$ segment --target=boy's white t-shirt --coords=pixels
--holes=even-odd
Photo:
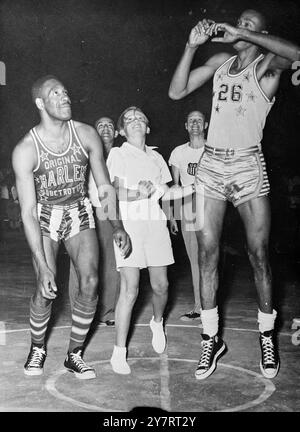
[[[154,150],[155,147],[146,146],[144,151],[124,141],[123,146],[112,148],[107,159],[107,165],[110,176],[111,182],[117,177],[124,182],[124,187],[128,189],[137,189],[139,181],[151,181],[157,188],[157,192],[149,198],[132,201],[119,201],[122,218],[127,217],[130,219],[147,220],[151,219],[155,220],[160,219],[165,220],[166,216],[159,206],[158,199],[162,196],[162,192],[158,186],[163,185],[173,180],[166,162],[160,154]]]

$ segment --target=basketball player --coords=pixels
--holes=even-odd
[[[100,252],[99,273],[98,271],[100,299],[98,305],[99,313],[97,310],[95,316],[101,326],[113,326],[115,322],[114,319],[114,311],[117,298],[119,292],[120,280],[119,272],[116,269],[115,258],[113,244],[113,228],[98,198],[98,192],[92,174],[89,175],[89,197],[92,204],[94,213],[97,217],[95,219]],[[114,122],[110,117],[101,117],[95,122],[95,127],[102,141],[104,158],[106,160],[109,153],[114,144],[115,139],[118,135]],[[74,296],[78,291],[78,278],[74,267],[71,261],[69,280],[69,292],[72,309],[74,302]]]
[[[79,379],[95,379],[95,370],[86,364],[82,357],[84,342],[94,316],[97,303],[97,286],[98,246],[91,204],[87,197],[86,180],[88,165],[90,165],[99,193],[100,199],[107,195],[109,216],[114,229],[114,240],[120,248],[120,253],[125,256],[130,253],[131,242],[123,227],[122,222],[116,218],[116,199],[115,192],[110,183],[103,155],[102,144],[96,131],[91,126],[71,120],[71,102],[65,87],[56,77],[49,75],[37,80],[32,87],[32,98],[40,114],[40,123],[26,134],[13,150],[13,165],[25,234],[32,253],[37,282],[37,286],[30,304],[30,324],[32,345],[24,368],[25,375],[42,375],[46,355],[45,336],[53,302],[57,295],[56,277],[56,259],[60,242],[63,241],[77,272],[80,283],[79,290],[73,309],[71,332],[68,351],[64,364]]]
[[[195,173],[198,162],[203,152],[205,143],[205,139],[204,135],[207,124],[205,120],[205,115],[201,112],[196,110],[189,113],[186,118],[185,127],[189,136],[189,142],[178,146],[172,151],[168,162],[171,167],[173,176],[173,180],[175,184],[185,186],[193,184],[195,180]],[[195,193],[184,200],[181,210],[181,230],[191,267],[194,297],[194,306],[192,310],[181,316],[181,320],[186,321],[191,321],[200,319],[201,306],[199,288],[199,275],[198,248],[194,218],[193,202]],[[170,222],[171,228],[171,232],[178,230],[176,220],[171,218]]]
[[[196,185],[201,185],[205,189],[204,228],[197,232],[199,248],[201,315],[203,329],[202,354],[195,374],[197,379],[205,379],[215,370],[218,357],[225,351],[225,344],[218,335],[218,310],[216,299],[218,284],[217,268],[219,256],[219,243],[227,200],[237,208],[245,226],[250,261],[253,268],[258,298],[258,316],[260,345],[262,353],[260,367],[262,374],[268,378],[274,378],[279,370],[279,358],[274,339],[274,325],[277,312],[273,309],[271,279],[271,273],[268,255],[268,243],[270,227],[269,186],[263,155],[261,151],[261,141],[266,118],[273,104],[282,71],[290,67],[291,63],[299,58],[299,48],[295,44],[270,35],[266,32],[266,21],[262,14],[253,10],[246,10],[240,16],[235,26],[206,19],[201,21],[192,29],[181,59],[176,69],[170,85],[169,96],[173,99],[181,99],[203,85],[213,76],[213,96],[211,117],[206,146],[196,171]],[[230,43],[237,52],[235,56],[222,52],[214,55],[198,68],[190,70],[194,56],[198,48],[209,40],[213,42]],[[266,53],[262,54],[262,48]]]

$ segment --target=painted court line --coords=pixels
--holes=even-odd
[[[219,362],[219,366],[235,370],[242,373],[243,375],[247,374],[256,381],[258,380],[264,387],[264,389],[258,397],[251,401],[232,407],[214,411],[215,412],[238,412],[247,410],[263,403],[271,396],[276,389],[275,385],[270,380],[266,379],[257,373],[241,367],[225,364]],[[56,383],[62,375],[68,372],[65,370],[60,370],[52,375],[47,381],[45,385],[46,390],[56,398],[60,400],[85,409],[95,411],[106,412],[107,408],[103,408],[99,406],[79,401],[66,395],[56,389]],[[136,361],[139,360],[145,361],[149,360],[150,361],[156,360],[164,363],[169,361],[180,362],[197,363],[197,360],[192,359],[170,358],[167,355],[162,358],[162,354],[160,357],[134,357],[128,360]],[[162,392],[166,390],[165,383],[163,383],[164,389],[160,393],[161,408],[165,409],[166,411],[170,411],[170,401],[161,396]],[[99,364],[108,363],[109,359],[106,360],[96,361],[89,363],[94,365]],[[108,409],[112,412],[125,412],[121,410]],[[162,370],[159,371],[165,373],[165,364]],[[167,372],[168,381],[167,384],[169,387],[169,377]],[[170,393],[168,387],[167,391]]]
[[[30,328],[15,329],[11,329],[9,330],[5,328],[5,322],[4,324],[4,329],[0,329],[0,336],[1,338],[1,334],[6,333],[5,334],[21,332],[29,332]],[[257,329],[249,329],[241,328],[227,327],[223,327],[224,330],[238,331],[243,332],[250,332],[257,333],[260,331]],[[166,327],[185,328],[193,328],[197,329],[201,328],[201,327],[193,325],[175,324],[166,324]],[[70,329],[72,325],[69,325],[65,326],[55,326],[51,328],[53,329]],[[282,332],[278,332],[279,337],[280,336],[284,336],[291,337],[292,333]],[[133,326],[138,327],[149,327],[149,324],[136,324]],[[102,329],[105,327],[101,326],[97,326],[97,328],[101,328]]]
[[[60,400],[64,401],[81,408],[94,411],[106,412],[108,410],[98,406],[79,401],[68,396],[60,392],[56,388],[56,383],[59,378],[67,372],[67,370],[61,370],[52,375],[53,376],[48,379],[45,385],[46,390],[56,398]],[[101,361],[91,362],[88,364],[93,364],[99,363],[99,364],[108,362],[110,360]],[[123,412],[120,410],[111,409],[108,411],[115,412]]]
[[[165,353],[160,354],[160,384],[161,382],[160,398],[161,408],[167,411],[171,411],[171,396],[169,388],[170,375],[169,370],[169,365],[168,360],[167,349]]]
[[[6,345],[6,334],[7,334],[6,330],[6,326],[4,321],[0,321],[0,345]]]

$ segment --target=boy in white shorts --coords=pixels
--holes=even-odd
[[[138,294],[139,287],[140,269],[148,267],[153,295],[153,316],[150,322],[150,328],[152,332],[152,347],[158,353],[162,353],[166,346],[166,338],[163,323],[163,315],[168,296],[167,266],[174,263],[172,248],[165,214],[159,205],[158,200],[167,188],[165,184],[172,180],[168,167],[162,156],[146,144],[146,135],[150,132],[148,119],[138,107],[129,107],[121,115],[118,122],[119,133],[127,139],[120,148],[112,148],[107,160],[107,164],[111,179],[119,197],[119,207],[124,226],[130,236],[132,244],[132,253],[128,258],[124,258],[115,247],[116,264],[121,276],[120,294],[115,311],[115,318],[116,336],[114,350],[110,361],[114,372],[121,374],[129,374],[131,371],[126,359],[127,350],[126,345],[132,310]]]

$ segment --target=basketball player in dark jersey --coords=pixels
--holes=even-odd
[[[192,30],[170,85],[169,96],[175,100],[183,98],[204,84],[213,77],[213,96],[211,117],[206,147],[197,167],[195,185],[199,191],[204,189],[204,228],[197,232],[199,247],[201,314],[203,329],[202,354],[195,374],[197,379],[205,379],[215,370],[217,358],[225,351],[225,344],[218,336],[218,310],[216,300],[218,284],[218,275],[219,243],[227,201],[232,202],[237,208],[245,227],[250,261],[254,271],[254,276],[258,297],[258,319],[262,354],[260,364],[261,373],[268,378],[274,378],[279,371],[279,359],[274,338],[274,324],[276,316],[272,301],[271,274],[268,256],[268,243],[270,227],[270,211],[268,198],[269,184],[260,143],[266,118],[273,104],[282,71],[289,68],[293,61],[299,60],[299,47],[292,43],[267,33],[265,17],[259,12],[246,9],[238,19],[236,27],[224,23],[220,24],[208,19],[201,20]],[[235,56],[222,52],[214,55],[198,68],[190,70],[194,56],[198,48],[209,40],[222,43],[231,43],[237,52]],[[261,52],[261,48],[268,52],[264,56]]]
[[[55,77],[50,75],[37,80],[32,87],[32,99],[39,111],[41,121],[15,146],[12,159],[25,234],[32,253],[37,282],[36,290],[31,299],[30,311],[31,348],[23,371],[27,375],[41,375],[47,353],[45,343],[45,336],[53,302],[57,295],[56,277],[56,260],[60,241],[63,241],[77,272],[80,283],[79,290],[72,312],[72,325],[68,353],[63,365],[79,379],[91,379],[96,377],[94,369],[86,364],[82,358],[85,339],[93,319],[97,304],[98,264],[98,246],[91,204],[87,196],[87,183],[88,167],[92,171],[101,201],[105,198],[109,218],[113,226],[113,238],[124,256],[130,255],[131,245],[130,239],[116,213],[116,197],[114,189],[111,185],[103,155],[102,143],[95,129],[89,125],[71,120],[71,101],[63,84]]]

